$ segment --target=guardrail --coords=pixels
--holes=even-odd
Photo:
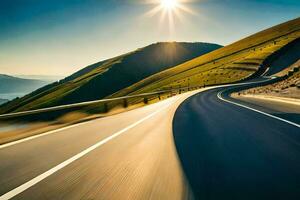
[[[285,75],[287,76],[277,77],[263,81],[259,81],[255,83],[242,85],[227,89],[223,92],[223,95],[227,98],[231,99],[233,97],[229,96],[234,93],[238,93],[244,90],[250,89],[252,88],[261,87],[272,84],[279,82],[286,79],[288,76],[289,75]]]
[[[0,121],[15,120],[35,121],[52,120],[70,112],[81,111],[89,113],[105,113],[109,111],[109,109],[121,104],[125,109],[129,104],[131,99],[135,99],[131,104],[143,102],[147,104],[149,100],[156,98],[160,100],[162,95],[168,94],[171,96],[182,93],[182,92],[200,88],[205,86],[194,85],[192,86],[174,88],[155,92],[132,95],[114,98],[103,99],[99,100],[77,103],[52,107],[33,110],[13,113],[4,114],[0,115]],[[262,85],[271,84],[286,79],[294,73],[299,71],[299,67],[295,67],[292,71],[289,71],[286,75],[281,77],[277,77],[271,80],[255,85],[254,87],[264,86]],[[248,89],[253,87],[254,86],[244,86],[233,89],[229,92],[238,92],[242,90]],[[92,109],[84,109],[85,107],[87,108],[92,105]]]
[[[109,106],[113,107],[121,104],[125,108],[129,106],[130,100],[133,100],[132,104],[140,103],[143,102],[147,104],[149,100],[158,98],[160,100],[163,95],[168,95],[172,96],[192,89],[200,88],[200,86],[187,86],[189,87],[171,88],[173,89],[164,90],[156,92],[125,96],[121,97],[104,99],[92,101],[71,104],[39,109],[27,111],[19,112],[4,114],[0,115],[0,120],[27,120],[31,121],[38,120],[52,120],[70,112],[92,110],[87,108],[92,105],[92,109],[94,109],[93,113],[105,113],[109,111]]]

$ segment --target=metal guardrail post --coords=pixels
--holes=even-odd
[[[146,96],[143,100],[144,104],[148,104],[148,98]]]
[[[13,113],[4,114],[0,115],[0,120],[17,119],[15,118],[23,119],[34,116],[38,118],[36,115],[42,114],[43,115],[53,114],[55,112],[60,112],[56,115],[61,115],[70,112],[74,111],[77,109],[79,110],[85,107],[85,106],[89,106],[94,105],[94,106],[102,108],[102,112],[108,112],[109,108],[110,102],[121,102],[121,105],[126,109],[129,105],[129,99],[133,99],[138,98],[145,102],[149,103],[149,98],[154,97],[157,95],[159,100],[160,100],[164,99],[162,95],[166,95],[168,97],[172,96],[177,95],[178,90],[180,94],[188,90],[188,87],[178,87],[180,88],[163,90],[156,92],[146,93],[128,96],[118,97],[114,98],[91,101],[65,105],[57,106],[26,111]]]
[[[123,107],[126,108],[128,107],[128,103],[127,99],[123,99]]]
[[[108,104],[106,103],[104,103],[104,112],[107,113],[109,109],[108,108]]]

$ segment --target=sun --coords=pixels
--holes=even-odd
[[[140,0],[145,2],[145,4],[154,4],[153,8],[143,15],[149,17],[153,17],[157,15],[158,14],[160,14],[159,23],[159,27],[163,29],[167,28],[169,31],[169,37],[172,38],[176,32],[175,29],[178,23],[185,23],[186,19],[184,14],[189,14],[196,15],[196,13],[187,5],[197,0]],[[167,26],[164,25],[169,25]]]
[[[178,1],[176,0],[161,0],[160,4],[161,4],[162,7],[166,10],[174,10],[178,5]]]

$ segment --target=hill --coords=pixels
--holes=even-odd
[[[212,51],[222,47],[216,44],[202,43],[182,43],[172,42],[170,43],[164,42],[162,43],[157,43],[117,57],[96,63],[87,67],[60,81],[44,87],[20,99],[11,102],[0,108],[2,113],[16,111],[27,110],[72,103],[101,99],[144,79],[152,75]]]
[[[188,86],[194,87],[236,82],[252,77],[258,76],[268,70],[268,75],[271,76],[286,67],[297,59],[298,53],[291,53],[288,49],[297,49],[296,46],[299,45],[300,31],[300,18],[298,18],[270,28],[255,34],[212,52],[196,58],[174,67],[151,76],[135,84],[112,95],[114,97],[160,90],[170,88]],[[287,53],[287,59],[281,59]],[[285,65],[277,66],[278,62]]]
[[[285,97],[289,98],[300,99],[300,57],[299,55],[299,60],[295,63],[286,69],[275,75],[280,76],[288,75],[289,76],[280,81],[272,84],[260,87],[250,89],[243,91],[238,94],[243,95],[260,95],[270,97]]]
[[[22,96],[50,83],[49,81],[39,80],[29,79],[25,79],[11,76],[2,74],[0,74],[0,98],[6,99],[10,99],[14,98],[19,95]]]

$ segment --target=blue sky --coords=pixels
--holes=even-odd
[[[159,41],[166,41],[211,42],[226,45],[261,30],[277,24],[300,16],[300,0],[268,0],[264,1],[252,0],[196,0],[181,3],[194,13],[180,12],[181,18],[175,17],[173,26],[170,30],[168,19],[161,20],[161,12],[151,16],[146,14],[158,4],[145,4],[146,0],[11,0],[0,0],[0,73],[29,75],[33,74],[44,75],[68,75],[85,66],[104,59],[116,56]]]

